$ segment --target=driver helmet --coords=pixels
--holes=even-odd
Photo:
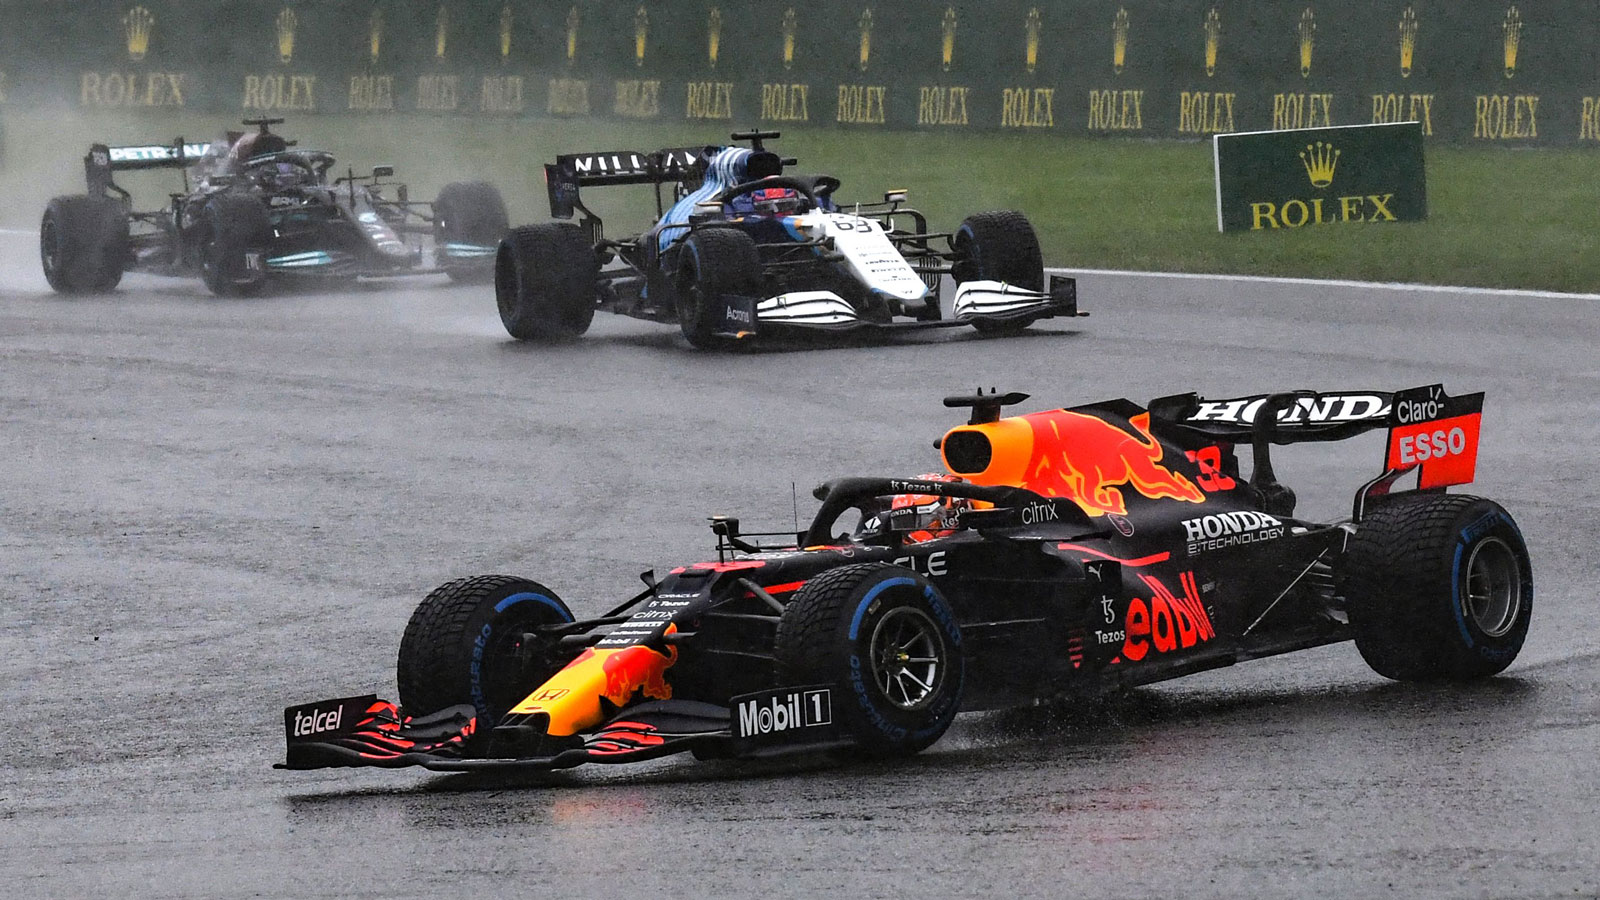
[[[975,507],[971,499],[924,494],[899,494],[887,498],[862,518],[858,533],[866,537],[879,536],[891,531],[903,533],[906,543],[919,543],[954,534],[960,527],[962,514]],[[926,473],[918,476],[916,480],[961,483],[966,480],[954,475],[939,473]]]
[[[779,215],[797,212],[801,206],[801,199],[798,191],[781,187],[759,189],[749,193],[754,212],[773,215]]]
[[[288,188],[298,186],[307,181],[307,173],[298,166],[285,162],[273,163],[270,179],[273,186],[277,188]]]
[[[282,152],[288,149],[288,142],[280,136],[269,132],[250,132],[241,136],[233,145],[229,153],[230,160],[237,165],[241,165],[255,157]]]

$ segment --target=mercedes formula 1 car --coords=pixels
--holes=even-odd
[[[52,198],[44,214],[40,232],[42,266],[50,287],[61,293],[93,293],[113,290],[125,271],[200,277],[215,295],[255,294],[273,278],[383,276],[445,272],[456,280],[487,281],[492,275],[495,250],[509,223],[502,198],[493,186],[482,181],[447,184],[433,203],[409,200],[406,185],[389,182],[393,167],[376,166],[369,175],[344,174],[328,179],[336,159],[325,151],[296,149],[268,128],[282,119],[255,119],[244,122],[259,129],[214,142],[118,147],[95,144],[85,158],[87,194]],[[183,190],[155,212],[135,211],[131,194],[113,179],[116,172],[164,168],[183,170]]]
[[[586,332],[597,309],[679,326],[691,345],[704,348],[768,333],[861,331],[969,325],[989,333],[1014,333],[1043,318],[1078,315],[1074,280],[1054,275],[1046,284],[1039,242],[1029,221],[1018,211],[985,212],[968,217],[954,233],[931,233],[923,214],[905,205],[905,191],[889,191],[882,202],[840,204],[832,197],[841,182],[830,175],[784,175],[784,167],[796,163],[764,148],[779,132],[751,131],[731,136],[752,146],[678,148],[649,153],[626,151],[559,156],[545,171],[552,216],[559,221],[513,229],[499,246],[495,276],[498,310],[509,334],[523,340],[573,338]],[[653,184],[658,223],[646,232],[618,240],[604,237],[601,219],[584,205],[580,191],[587,186]],[[942,307],[941,286],[947,274],[955,283],[947,317]],[[675,203],[663,209],[662,186],[672,185]]]
[[[448,772],[500,767],[542,769],[645,759],[686,750],[701,758],[739,758],[824,749],[887,756],[912,754],[936,742],[958,712],[1088,696],[1349,639],[1374,670],[1393,679],[1476,679],[1504,670],[1520,651],[1533,609],[1529,551],[1512,516],[1496,502],[1445,490],[1473,480],[1483,394],[1451,397],[1435,385],[1394,393],[1283,393],[1215,401],[1188,394],[1139,405],[1123,400],[1002,417],[1024,394],[956,396],[945,404],[972,407],[971,418],[938,441],[949,474],[903,478],[841,478],[819,487],[820,508],[806,531],[770,546],[729,518],[712,519],[717,559],[680,566],[599,617],[578,618],[551,588],[519,576],[489,575],[448,582],[422,600],[399,643],[397,704],[363,695],[286,708],[287,768],[415,765]],[[1339,439],[1386,427],[1388,440],[1382,473],[1355,490],[1350,518],[1325,524],[1295,517],[1296,494],[1273,476],[1274,446]],[[1250,447],[1251,475],[1240,473],[1240,444]]]

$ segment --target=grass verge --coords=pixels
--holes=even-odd
[[[1429,147],[1430,220],[1420,224],[1355,224],[1229,235],[1216,233],[1210,144],[972,133],[878,133],[827,128],[787,129],[778,149],[801,158],[800,170],[831,172],[845,181],[840,198],[874,199],[886,188],[906,188],[935,229],[950,229],[971,211],[1019,208],[1035,222],[1049,264],[1077,267],[1296,276],[1600,292],[1600,192],[1593,151]],[[412,185],[414,198],[430,198],[445,181],[484,177],[499,185],[517,222],[545,218],[541,165],[560,151],[651,148],[725,141],[727,126],[531,121],[492,121],[402,116],[380,118],[320,116],[291,121],[285,128],[305,146],[325,147],[359,167],[390,162]],[[226,124],[194,114],[87,114],[8,108],[3,111],[3,153],[0,157],[0,221],[11,227],[33,226],[50,195],[82,191],[81,158],[89,142],[140,143],[209,136]],[[653,209],[647,188],[594,190],[589,197],[615,235],[645,226]],[[128,176],[142,208],[155,208],[179,183],[171,172]]]

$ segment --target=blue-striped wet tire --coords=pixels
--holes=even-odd
[[[691,345],[700,349],[712,349],[728,346],[729,339],[720,337],[722,296],[729,294],[760,297],[764,294],[760,256],[754,238],[731,227],[698,228],[685,240],[678,258],[678,274],[676,286],[677,315],[681,332]]]
[[[1339,571],[1358,650],[1375,672],[1397,680],[1465,680],[1486,677],[1502,671],[1517,657],[1528,631],[1533,605],[1531,562],[1524,539],[1511,515],[1496,502],[1468,495],[1416,494],[1400,496],[1369,511],[1359,524]]]
[[[480,728],[485,734],[502,716],[559,669],[555,638],[526,639],[540,626],[573,621],[572,613],[556,593],[535,581],[506,575],[484,575],[450,581],[430,593],[416,608],[402,638],[396,665],[400,705],[409,716],[425,715],[454,705],[471,704],[477,709]]]
[[[833,714],[866,753],[882,756],[910,756],[935,742],[949,726],[959,709],[964,679],[964,662],[959,625],[948,603],[933,584],[913,571],[882,562],[841,567],[810,579],[786,607],[779,624],[776,641],[777,674],[780,685],[834,684]]]

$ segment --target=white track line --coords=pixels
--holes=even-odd
[[[1422,292],[1437,292],[1487,296],[1565,299],[1600,300],[1600,293],[1570,293],[1550,291],[1433,285],[1406,283],[1243,275],[1159,272],[1071,268],[1046,268],[1048,273],[1200,280],[1365,288],[1379,290]]]
[[[22,229],[0,228],[0,235],[9,236],[15,236],[38,237],[38,229]]]

